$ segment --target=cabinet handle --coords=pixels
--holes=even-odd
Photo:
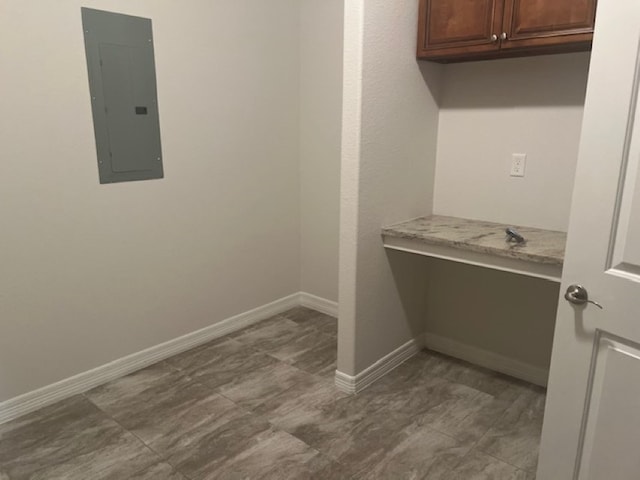
[[[500,39],[503,40],[507,40],[508,38],[507,34],[508,33],[504,32],[500,35]]]
[[[498,40],[498,36],[496,34],[492,34],[490,38],[492,42],[497,42]]]

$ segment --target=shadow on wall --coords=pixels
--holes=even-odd
[[[405,315],[413,338],[421,336],[425,330],[427,311],[427,297],[429,286],[429,275],[427,274],[428,258],[423,256],[385,249],[394,280],[394,284],[400,298]]]
[[[509,358],[543,369],[549,368],[560,285],[554,282],[465,264],[430,258],[423,275],[429,278],[429,293],[425,321],[425,330],[430,333]]]
[[[441,102],[443,87],[443,80],[444,66],[438,63],[421,60],[416,60],[420,71],[426,85],[438,107],[441,108]]]
[[[444,65],[443,86],[440,106],[445,109],[470,108],[498,109],[502,108],[530,106],[580,106],[584,104],[590,57],[590,52],[565,54],[549,55],[533,57],[472,62]]]
[[[549,369],[559,291],[559,284],[544,280],[387,249],[387,256],[407,320],[414,337],[427,333],[451,340],[460,344],[490,352],[542,369]]]

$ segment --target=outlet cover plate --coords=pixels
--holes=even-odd
[[[526,160],[527,156],[526,154],[521,154],[516,153],[512,154],[512,158],[510,174],[511,177],[524,177],[525,175]]]

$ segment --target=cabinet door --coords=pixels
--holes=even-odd
[[[568,50],[588,46],[592,39],[595,20],[596,0],[505,0],[504,17],[504,32],[507,36],[501,42],[502,49],[566,46]]]
[[[474,54],[497,51],[500,47],[498,37],[501,32],[504,0],[420,0],[418,47],[417,57],[421,58],[437,60],[445,57],[449,58],[462,57]]]

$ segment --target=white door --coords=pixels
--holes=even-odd
[[[592,304],[577,306],[562,299],[558,310],[537,480],[636,480],[640,479],[640,168],[640,110],[637,105],[640,79],[640,0],[599,0],[579,157],[561,290],[563,294],[571,284],[583,284],[591,298],[603,305],[603,310]]]

